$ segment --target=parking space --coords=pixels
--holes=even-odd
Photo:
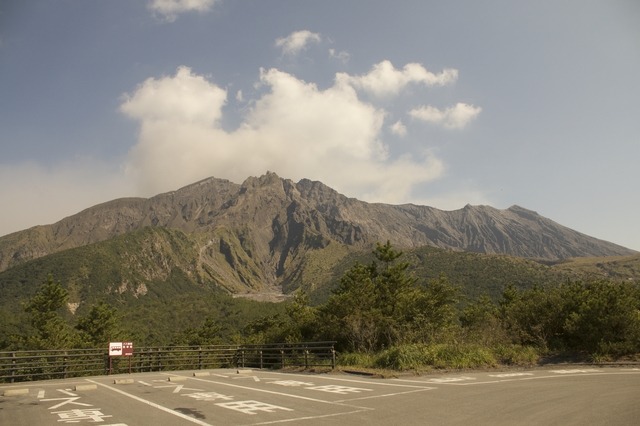
[[[24,418],[23,424],[101,423],[107,425],[176,424],[247,424],[259,417],[261,421],[278,422],[339,417],[372,410],[373,408],[356,404],[359,400],[389,397],[410,393],[429,391],[433,387],[422,384],[409,384],[353,379],[346,376],[322,375],[296,375],[258,371],[221,370],[204,372],[149,373],[130,376],[113,376],[35,383],[6,387],[0,416],[0,420],[8,419],[10,410]]]
[[[613,389],[613,394],[630,416],[638,414],[627,406],[626,394],[640,390],[640,369],[574,368],[503,372],[480,372],[465,374],[440,374],[381,379],[341,374],[297,374],[256,370],[217,370],[190,372],[147,373],[25,383],[0,386],[0,425],[21,425],[101,424],[107,426],[169,425],[234,425],[287,423],[328,424],[338,422],[342,424],[389,424],[399,422],[406,424],[423,424],[427,420],[456,424],[456,417],[461,424],[473,418],[481,425],[484,414],[490,424],[491,406],[502,407],[502,417],[516,422],[529,412],[533,417],[538,406],[532,405],[528,392],[537,392],[540,404],[549,404],[549,397],[539,391],[549,386],[557,391],[566,388],[569,395],[575,385],[586,395],[585,390]],[[518,400],[530,403],[523,408],[518,408]],[[506,412],[503,401],[513,401]]]

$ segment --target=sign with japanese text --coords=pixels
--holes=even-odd
[[[122,355],[125,356],[132,356],[133,354],[133,343],[131,342],[122,342]]]
[[[109,342],[109,351],[108,356],[133,356],[133,342]]]

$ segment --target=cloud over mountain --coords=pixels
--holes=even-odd
[[[259,83],[267,91],[253,103],[239,127],[231,131],[223,129],[219,122],[226,100],[226,91],[185,67],[180,67],[174,76],[149,79],[125,96],[120,110],[140,124],[139,140],[129,155],[126,169],[144,194],[152,194],[180,186],[211,175],[223,176],[238,180],[265,170],[275,170],[297,178],[323,179],[343,191],[370,199],[400,202],[406,200],[413,185],[430,181],[440,176],[443,170],[442,161],[426,151],[419,156],[409,154],[391,159],[381,137],[385,115],[385,111],[359,99],[353,86],[338,83],[324,90],[277,69],[260,70]]]

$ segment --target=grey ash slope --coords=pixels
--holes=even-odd
[[[105,240],[149,226],[165,227],[200,236],[204,246],[215,241],[221,252],[226,252],[227,259],[249,259],[261,268],[272,269],[276,275],[293,266],[310,250],[320,249],[334,243],[355,248],[366,248],[378,241],[390,241],[398,247],[413,248],[427,245],[450,249],[487,253],[497,253],[537,259],[554,260],[576,257],[616,256],[634,254],[632,250],[576,232],[519,205],[502,210],[486,206],[467,206],[459,210],[445,211],[426,206],[368,203],[344,196],[320,182],[303,179],[296,183],[268,172],[259,178],[250,177],[241,185],[220,179],[210,178],[171,192],[148,198],[128,198],[115,200],[92,207],[51,225],[39,226],[5,236],[0,239],[0,271],[42,256]],[[220,235],[234,235],[223,243]]]

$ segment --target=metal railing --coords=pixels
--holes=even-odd
[[[14,382],[124,373],[219,368],[260,368],[279,369],[287,367],[302,367],[306,368],[322,366],[335,368],[336,362],[335,342],[308,342],[255,345],[172,346],[135,348],[132,356],[109,357],[107,349],[45,350],[0,352],[0,382]]]

